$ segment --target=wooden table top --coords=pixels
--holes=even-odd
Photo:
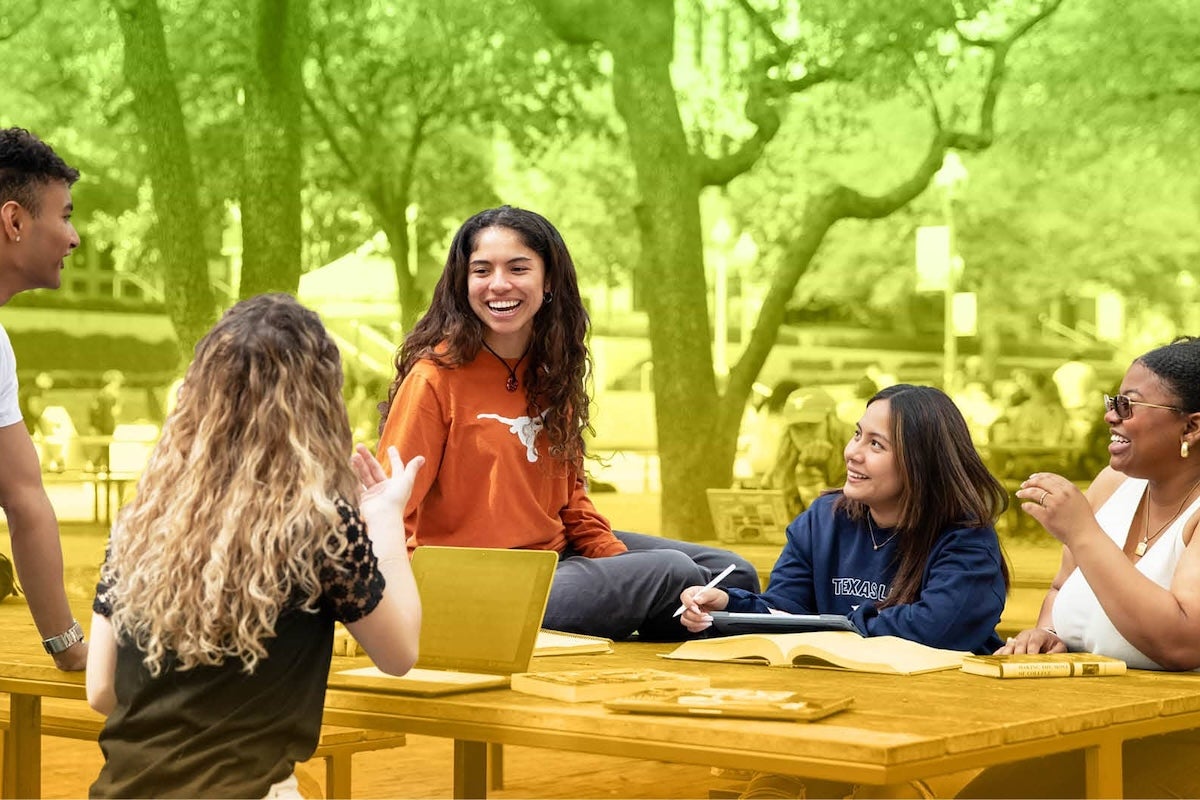
[[[1018,756],[1064,749],[1063,737],[1108,736],[1116,725],[1166,721],[1168,727],[1200,712],[1200,675],[1132,671],[1124,677],[1002,680],[949,671],[912,676],[895,676],[814,669],[772,668],[760,665],[665,661],[656,655],[673,650],[673,645],[618,643],[615,654],[535,659],[530,671],[602,668],[655,668],[710,677],[713,686],[796,691],[819,700],[852,695],[855,704],[848,710],[812,723],[614,713],[597,703],[566,703],[500,689],[425,699],[373,691],[330,689],[325,704],[330,713],[362,726],[396,724],[405,731],[465,739],[551,747],[776,771],[800,771],[813,777],[858,775],[860,779],[895,777],[910,766],[916,776],[928,762],[1007,747]]]

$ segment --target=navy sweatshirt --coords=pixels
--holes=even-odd
[[[888,542],[875,551],[866,523],[854,523],[843,511],[833,511],[840,492],[822,496],[788,526],[786,544],[771,574],[768,589],[759,595],[731,587],[728,612],[762,612],[773,609],[794,613],[826,613],[847,615],[867,636],[893,635],[935,647],[989,654],[1003,644],[994,632],[1005,603],[1005,586],[1001,570],[1002,556],[994,527],[945,529],[935,543],[924,570],[919,597],[913,603],[877,609],[887,595],[898,566],[897,538],[891,538],[895,529],[874,528],[875,543]]]

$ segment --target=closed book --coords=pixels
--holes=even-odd
[[[1123,660],[1090,653],[1054,653],[1048,654],[973,655],[963,658],[962,671],[990,677],[1007,678],[1062,677],[1088,677],[1126,674],[1127,665]]]
[[[929,647],[912,641],[892,636],[864,637],[850,631],[820,631],[816,632],[782,634],[753,634],[687,641],[665,657],[670,659],[764,663],[772,666],[833,668],[855,671],[905,675],[959,668],[966,653]]]
[[[613,652],[611,639],[587,635],[540,629],[537,636],[533,653],[534,657],[561,655],[605,654]]]
[[[708,677],[681,674],[651,669],[606,669],[545,672],[521,673],[514,674],[511,679],[511,688],[516,691],[568,702],[584,702],[613,699],[654,689],[682,689],[705,688],[711,683]]]

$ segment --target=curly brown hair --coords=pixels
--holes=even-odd
[[[472,361],[482,348],[485,326],[469,306],[468,289],[469,262],[479,233],[488,228],[506,228],[516,233],[524,244],[543,259],[546,284],[554,289],[552,301],[544,303],[534,318],[533,332],[521,382],[527,394],[527,411],[531,417],[546,411],[544,430],[550,441],[550,454],[567,463],[581,464],[585,450],[582,433],[589,429],[590,400],[585,386],[591,359],[585,342],[589,321],[579,290],[575,266],[561,235],[548,220],[534,212],[505,205],[480,212],[466,221],[454,236],[442,275],[434,290],[430,308],[405,339],[395,358],[397,374],[389,389],[387,402],[380,404],[380,434],[384,428],[389,408],[405,378],[420,359],[429,359],[440,367],[453,368]]]

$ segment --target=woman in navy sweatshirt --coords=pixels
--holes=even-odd
[[[690,587],[681,594],[684,626],[696,633],[712,625],[708,611],[819,613],[846,614],[867,636],[892,635],[940,648],[988,654],[1002,644],[994,632],[1005,602],[1010,577],[993,523],[1008,504],[1004,488],[988,471],[973,446],[964,418],[950,399],[937,388],[898,384],[874,394],[844,451],[848,475],[843,489],[825,493],[787,527],[787,542],[773,570],[767,591],[757,594],[733,588],[727,590]]]

